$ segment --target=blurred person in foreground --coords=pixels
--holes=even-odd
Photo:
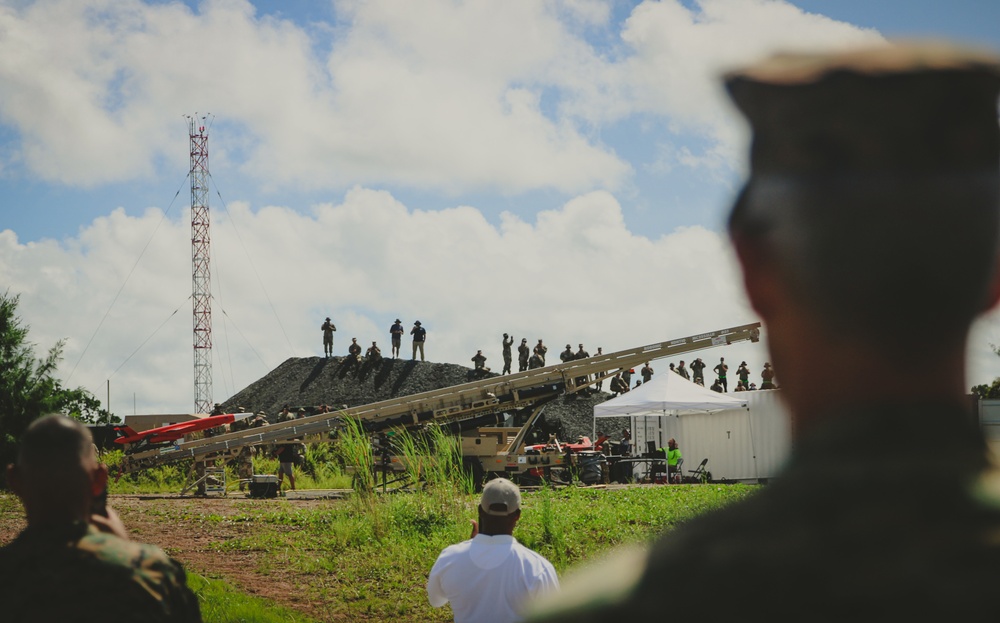
[[[447,547],[441,552],[430,573],[427,584],[428,599],[433,607],[441,607],[450,601],[456,623],[503,623],[521,621],[524,606],[530,598],[559,589],[558,579],[553,566],[542,556],[520,544],[512,535],[521,514],[521,498],[518,486],[509,480],[499,477],[485,484],[478,510],[478,523],[473,520],[472,539]]]
[[[24,504],[28,527],[13,541],[0,549],[0,605],[5,623],[34,621],[171,622],[201,621],[198,600],[187,587],[184,568],[157,547],[129,541],[118,516],[103,506],[108,474],[106,466],[99,464],[90,433],[81,423],[59,415],[49,415],[35,421],[23,435],[16,462],[7,467],[7,482]]]
[[[939,44],[908,44],[827,55],[782,55],[728,76],[725,86],[753,128],[749,178],[730,215],[729,228],[750,302],[765,323],[774,366],[782,369],[784,397],[792,417],[792,456],[781,476],[747,500],[698,517],[661,538],[648,552],[625,554],[600,566],[598,582],[567,583],[561,600],[538,605],[537,620],[562,622],[671,620],[726,621],[780,621],[995,620],[1000,570],[1000,494],[982,434],[965,394],[966,340],[974,318],[997,303],[1000,166],[997,97],[1000,86],[1000,58]]]

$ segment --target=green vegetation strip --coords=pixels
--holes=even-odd
[[[293,610],[279,606],[267,600],[244,594],[223,581],[211,579],[192,573],[188,573],[188,585],[199,598],[203,621],[207,623],[311,623],[315,621]]]
[[[249,535],[216,544],[220,554],[236,551],[263,552],[257,571],[264,576],[283,571],[304,579],[305,596],[314,604],[321,604],[321,618],[412,621],[450,620],[450,609],[433,610],[427,603],[424,588],[427,574],[442,547],[469,538],[470,520],[475,517],[476,495],[431,490],[423,493],[362,497],[308,509],[296,509],[293,502],[281,501],[244,508],[242,514],[224,519],[206,515],[204,521],[239,521],[255,525]],[[523,515],[514,536],[552,561],[561,575],[572,566],[597,558],[615,546],[647,542],[661,532],[699,514],[746,497],[757,488],[747,486],[688,485],[608,490],[571,488],[525,493]]]
[[[289,499],[235,501],[233,512],[220,515],[201,511],[195,501],[178,506],[151,505],[143,513],[159,522],[240,524],[240,529],[210,546],[224,556],[229,553],[254,554],[250,563],[262,582],[280,578],[293,583],[300,599],[306,600],[319,620],[450,621],[450,608],[431,609],[423,590],[429,570],[443,547],[468,538],[478,501],[471,478],[463,468],[457,439],[433,427],[421,434],[394,433],[388,440],[396,450],[415,491],[385,495],[377,492],[371,441],[359,423],[349,421],[333,443],[321,438],[309,440],[297,478],[298,488],[352,488],[356,491],[348,500],[301,504]],[[550,559],[561,575],[571,567],[602,557],[612,547],[641,544],[699,514],[747,497],[757,488],[739,485],[678,485],[609,490],[572,487],[525,492],[522,518],[514,534],[519,541]],[[179,490],[191,467],[183,463],[127,475],[112,486],[112,494]],[[275,473],[277,466],[269,449],[264,447],[254,460],[254,473]],[[202,595],[207,611],[237,592],[227,589]],[[110,453],[103,458],[112,467],[120,460],[120,453]],[[265,620],[224,616],[220,620]],[[170,553],[171,543],[157,543]]]

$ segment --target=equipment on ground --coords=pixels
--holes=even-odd
[[[257,475],[253,475],[249,484],[249,498],[274,498],[278,497],[279,482],[277,475]]]

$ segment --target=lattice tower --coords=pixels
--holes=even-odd
[[[191,207],[192,278],[194,370],[194,413],[210,413],[213,408],[212,373],[212,339],[210,269],[209,167],[208,150],[208,134],[205,124],[206,117],[189,116]]]

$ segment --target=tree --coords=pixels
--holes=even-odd
[[[66,389],[53,375],[61,358],[64,340],[58,341],[42,359],[36,359],[33,344],[28,341],[29,329],[16,314],[19,298],[6,292],[0,296],[0,467],[14,460],[18,440],[31,422],[45,414],[59,412],[87,423],[109,423],[119,421],[111,413],[102,408],[99,400],[84,388]]]
[[[981,399],[1000,399],[1000,378],[995,378],[991,385],[982,384],[972,387],[970,391]]]
[[[1000,377],[996,377],[990,385],[982,384],[971,387],[971,393],[975,395],[980,399],[1000,399]],[[1000,346],[990,343],[990,348],[996,355],[1000,356]]]

